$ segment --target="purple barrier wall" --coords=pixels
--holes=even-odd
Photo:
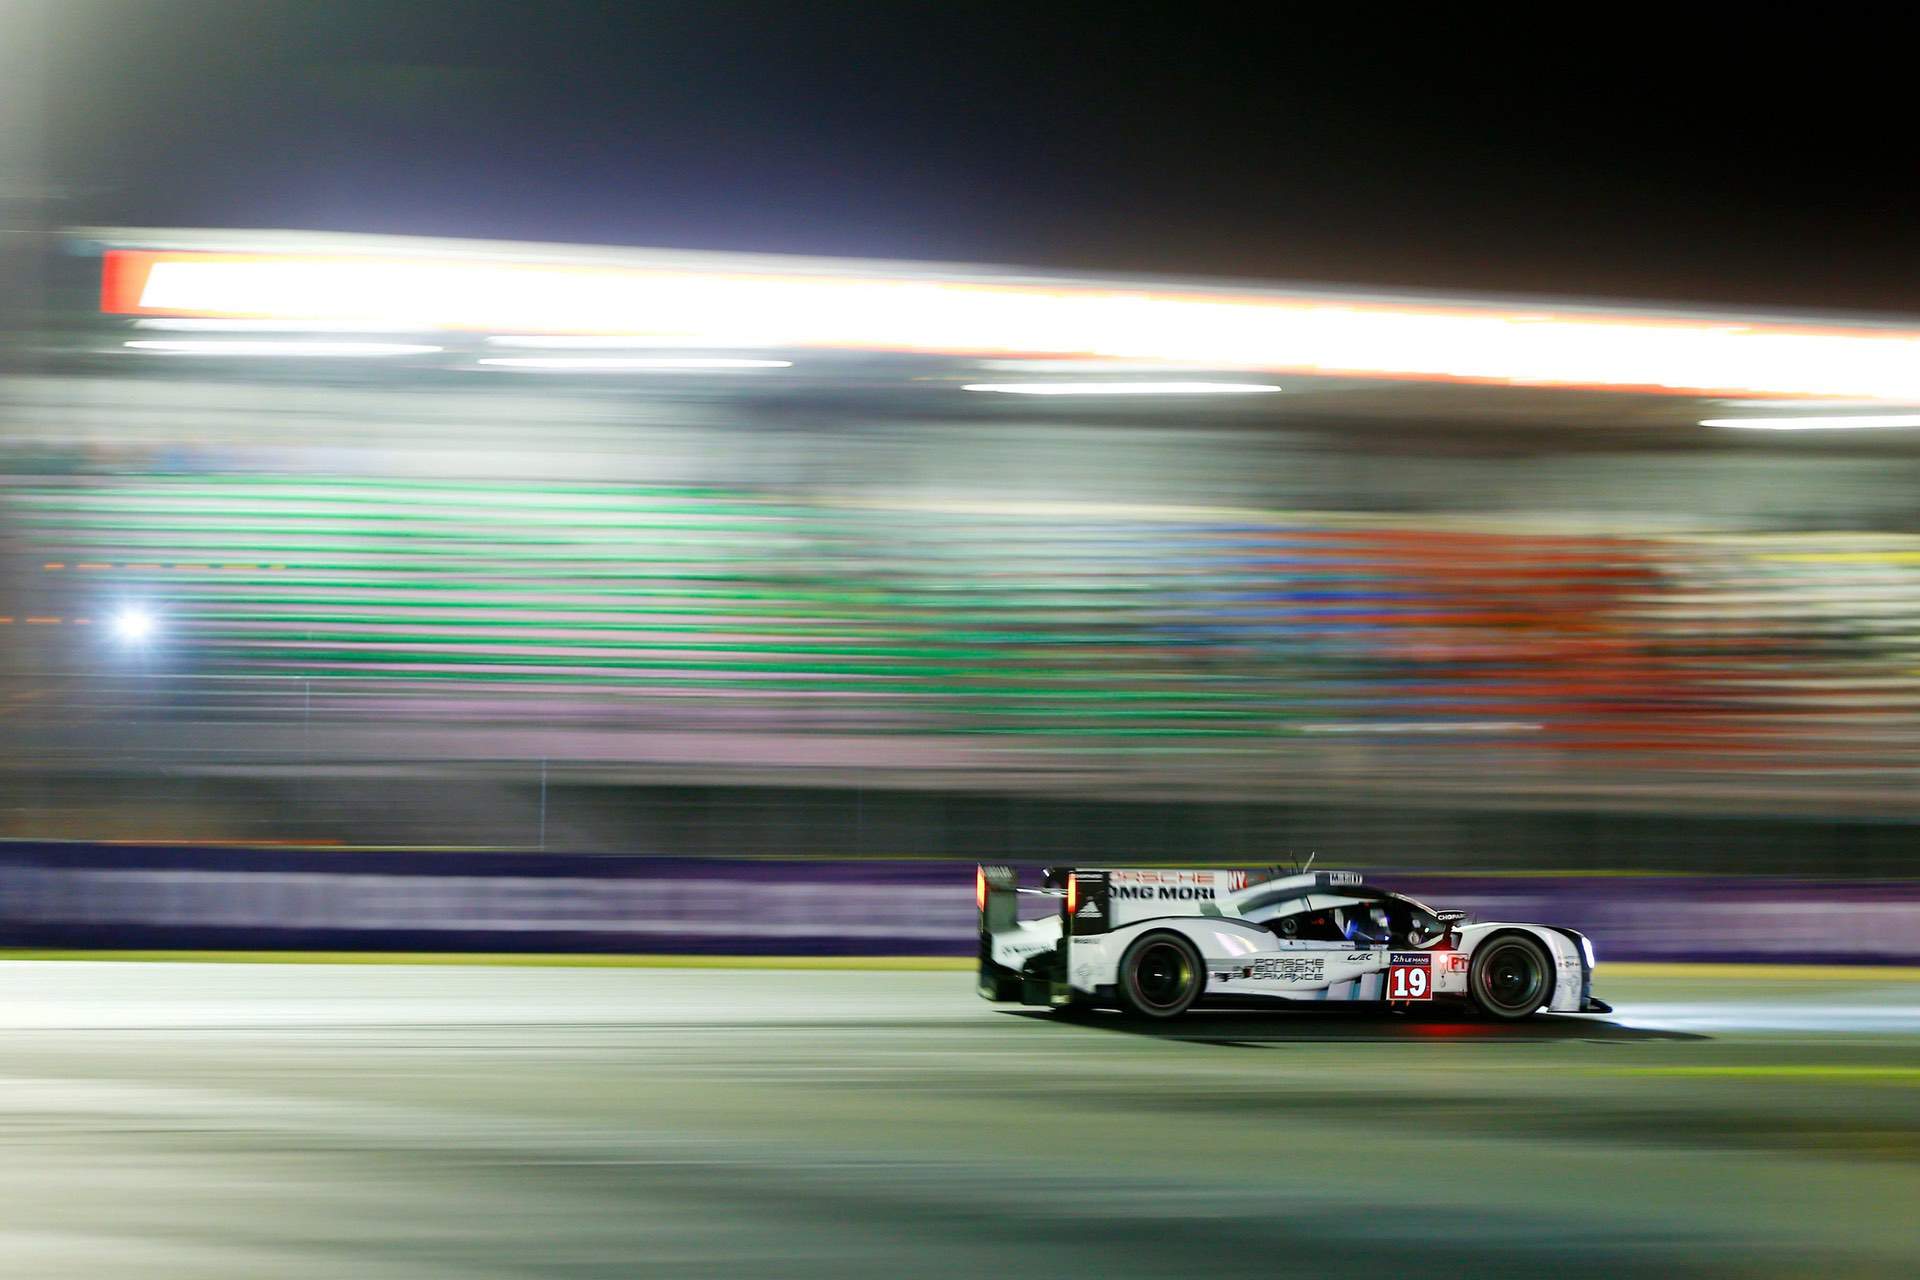
[[[947,861],[813,861],[15,844],[0,846],[0,945],[20,947],[349,949],[451,951],[668,952],[690,954],[970,954],[977,944],[972,864]],[[1478,918],[1560,923],[1589,933],[1604,960],[1687,960],[1920,963],[1920,881],[1830,882],[1724,878],[1384,876],[1381,883],[1442,907],[1465,907]],[[1038,867],[1023,867],[1023,882],[1037,883]]]
[[[1476,921],[1508,920],[1566,925],[1589,935],[1603,964],[1606,960],[1849,963],[1920,963],[1920,881],[1829,881],[1720,877],[1490,877],[1429,875],[1382,878],[1382,884],[1438,906],[1468,909]]]

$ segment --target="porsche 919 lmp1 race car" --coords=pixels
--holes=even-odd
[[[1441,1002],[1503,1020],[1523,1019],[1539,1011],[1606,1013],[1612,1008],[1591,995],[1594,953],[1584,935],[1562,927],[1516,923],[1467,923],[1465,911],[1435,911],[1416,900],[1365,885],[1359,872],[1324,870],[1049,869],[1043,888],[1021,889],[1011,868],[980,866],[975,892],[980,913],[979,993],[988,999],[1065,1009],[1115,1007],[1148,1018],[1171,1018],[1192,1008],[1338,1002],[1410,1007]],[[1057,910],[1022,921],[1018,907],[1021,894],[1057,900]]]

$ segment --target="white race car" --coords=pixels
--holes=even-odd
[[[1504,1021],[1525,1018],[1540,1010],[1602,1014],[1612,1009],[1591,995],[1594,955],[1588,938],[1568,928],[1524,923],[1466,923],[1464,911],[1435,911],[1411,898],[1369,887],[1355,871],[1050,869],[1043,887],[1021,889],[1011,868],[981,866],[975,890],[980,913],[979,992],[986,999],[1062,1008],[1115,1007],[1148,1018],[1171,1018],[1199,1004],[1208,1007],[1340,1002],[1396,1007],[1447,1001]],[[1020,919],[1019,895],[1036,895],[1059,903],[1038,918]]]

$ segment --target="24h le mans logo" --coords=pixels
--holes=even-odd
[[[1431,957],[1423,953],[1395,953],[1390,956],[1390,962],[1387,974],[1387,999],[1392,1001],[1432,1000]]]

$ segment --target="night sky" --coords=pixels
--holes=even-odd
[[[1713,33],[1594,6],[1408,15],[1369,5],[1336,22],[1314,6],[1250,6],[1078,4],[444,2],[440,0],[53,0],[47,147],[65,222],[294,227],[1012,263],[1071,268],[1920,311],[1910,68],[1891,30],[1762,24],[1750,8]]]

